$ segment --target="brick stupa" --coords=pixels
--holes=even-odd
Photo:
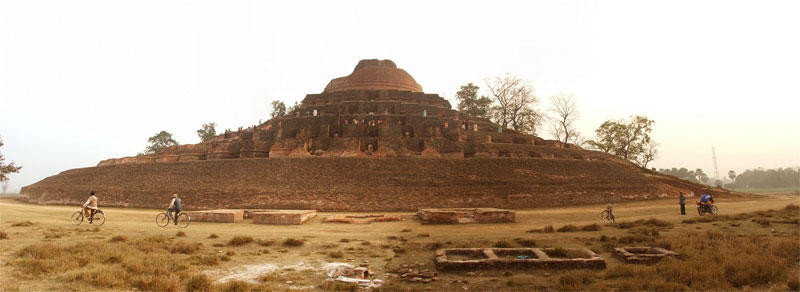
[[[259,125],[220,135],[203,143],[171,147],[152,154],[103,160],[95,167],[69,170],[23,188],[22,193],[29,201],[46,204],[79,204],[91,189],[103,196],[105,205],[161,208],[171,193],[180,193],[188,209],[225,208],[304,209],[365,211],[468,207],[524,208],[660,198],[677,195],[679,190],[689,194],[704,192],[726,196],[730,193],[655,173],[608,155],[498,127],[489,120],[468,116],[453,109],[448,101],[437,95],[425,93],[413,77],[390,60],[360,60],[350,75],[331,80],[321,94],[308,94],[295,111]]]

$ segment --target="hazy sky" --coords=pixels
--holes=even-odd
[[[602,121],[640,114],[655,120],[654,139],[661,144],[659,157],[652,166],[702,168],[713,176],[711,148],[715,147],[721,175],[756,167],[800,166],[800,50],[798,1],[372,1],[355,2],[341,1],[46,1],[0,1],[0,133],[6,145],[1,149],[8,159],[24,166],[21,173],[11,176],[11,191],[71,168],[95,166],[102,159],[134,155],[147,147],[147,138],[161,130],[170,131],[180,143],[199,143],[195,131],[205,122],[217,122],[219,131],[252,125],[268,118],[270,100],[279,99],[289,104],[302,99],[308,93],[320,93],[330,79],[349,74],[360,58],[392,59],[415,78],[427,93],[438,93],[455,104],[454,95],[461,85],[472,82],[485,89],[485,78],[507,73],[531,80],[543,101],[539,106],[548,107],[547,97],[558,92],[575,93],[581,113],[578,129],[590,138]]]

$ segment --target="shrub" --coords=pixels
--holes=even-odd
[[[7,233],[4,231],[0,231],[0,239],[7,239],[9,238]]]
[[[302,246],[304,243],[304,241],[302,240],[291,238],[287,238],[283,243],[284,246],[294,246],[292,247]]]
[[[146,291],[167,291],[171,292],[178,291],[180,284],[179,277],[175,274],[166,273],[164,274],[145,274],[136,276],[133,280],[133,286],[141,290]]]
[[[635,223],[633,222],[621,222],[617,224],[617,227],[621,229],[625,229],[630,228],[635,226]]]
[[[228,250],[225,255],[228,256],[232,256],[236,255],[236,252],[232,250]]]
[[[111,238],[110,241],[115,242],[123,242],[127,241],[127,237],[124,235],[116,235]]]
[[[368,241],[365,241],[361,243],[361,245],[366,246],[368,246],[372,244]]]
[[[515,240],[517,243],[524,247],[534,247],[536,246],[536,242],[534,240],[526,239],[521,239],[519,238]]]
[[[14,227],[26,227],[34,225],[34,223],[30,221],[25,221],[23,222],[17,222],[12,224],[11,226]]]
[[[228,243],[229,246],[240,246],[248,244],[252,242],[253,242],[253,238],[249,236],[234,236]]]
[[[417,237],[424,238],[430,237],[430,234],[426,233],[419,233],[417,236]]]
[[[795,212],[800,211],[800,206],[796,205],[792,203],[787,205],[786,205],[783,210],[788,211]]]
[[[179,231],[176,233],[176,237],[185,237],[186,235],[187,234],[183,231]]]
[[[573,232],[578,231],[578,227],[574,225],[565,225],[556,230],[558,232]]]
[[[344,257],[344,253],[341,251],[331,251],[329,254],[330,257],[333,258],[340,258]]]
[[[187,282],[186,287],[186,292],[207,292],[211,291],[212,281],[204,274],[196,274],[191,276]]]
[[[170,249],[171,253],[192,254],[198,251],[199,249],[199,243],[189,243],[181,241],[179,241],[174,244]]]
[[[200,256],[193,256],[193,263],[198,265],[213,266],[218,264],[219,262],[219,257],[218,257],[214,255],[204,255]]]
[[[351,241],[351,240],[346,238],[342,238],[340,241],[340,242],[345,243],[347,243]]]
[[[506,241],[502,240],[501,240],[494,243],[493,247],[498,248],[508,248],[512,247],[512,245]]]
[[[275,240],[273,239],[266,240],[260,239],[256,241],[257,244],[261,246],[270,246],[274,244]]]
[[[407,229],[402,229],[401,232],[412,232],[412,229],[411,229],[405,228]]]
[[[209,238],[214,239],[219,237],[217,234],[213,233],[209,235]]]
[[[443,246],[441,242],[433,242],[425,245],[426,248],[430,250],[435,250],[439,249]]]
[[[584,231],[598,231],[602,229],[602,227],[598,224],[589,224],[591,225],[586,225],[581,227],[581,230]]]
[[[244,281],[238,280],[234,280],[226,283],[226,284],[221,287],[220,291],[225,292],[250,292],[251,288],[250,284]]]

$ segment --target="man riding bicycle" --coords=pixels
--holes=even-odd
[[[167,215],[168,213],[169,218],[173,219],[175,225],[177,225],[177,217],[181,210],[181,203],[180,199],[177,194],[173,194],[173,198],[167,210]],[[174,211],[174,216],[172,215],[173,213]]]
[[[89,219],[89,223],[92,223],[93,218],[96,212],[97,212],[98,200],[96,196],[94,191],[90,191],[90,196],[87,200],[83,205],[82,207],[85,215]]]

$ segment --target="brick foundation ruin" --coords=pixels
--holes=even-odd
[[[615,249],[615,254],[627,263],[643,263],[645,264],[657,262],[666,257],[679,257],[678,253],[659,247],[620,247]]]
[[[402,216],[386,216],[382,214],[373,214],[369,215],[339,215],[329,216],[323,219],[323,223],[337,223],[360,224],[368,224],[374,222],[384,222],[403,221]]]
[[[467,270],[490,269],[605,269],[606,261],[594,252],[586,248],[573,248],[569,249],[551,248],[450,248],[436,250],[435,262],[437,270]]]
[[[190,217],[191,221],[208,222],[231,223],[238,223],[244,221],[244,210],[232,210],[220,209],[218,210],[188,211],[184,212]]]
[[[475,223],[511,223],[515,222],[515,212],[508,210],[492,208],[431,208],[429,209],[420,209],[417,213],[423,224],[452,224]]]
[[[317,215],[316,210],[269,210],[267,211],[256,211],[252,213],[253,223],[258,224],[288,225],[298,225],[303,223]]]

